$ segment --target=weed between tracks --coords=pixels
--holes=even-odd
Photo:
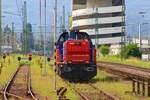
[[[150,100],[150,98],[146,98],[138,96],[135,96],[135,95],[131,93],[132,89],[132,84],[131,82],[127,80],[121,79],[117,76],[111,75],[106,73],[102,71],[99,71],[98,74],[92,82],[96,80],[97,80],[97,82],[93,84],[102,90],[111,94],[121,99],[122,100]]]
[[[92,80],[89,82],[91,83],[98,87],[102,90],[120,98],[122,100],[150,100],[150,98],[144,98],[136,96],[134,96],[131,94],[125,92],[131,92],[131,87],[132,83],[130,81],[124,80],[101,71],[98,71],[98,75]],[[52,63],[47,64],[47,68],[46,66],[47,71],[47,75],[45,76],[41,76],[41,69],[39,63],[39,57],[37,56],[33,56],[33,60],[31,65],[32,75],[32,87],[34,92],[38,94],[40,94],[41,99],[39,100],[45,100],[46,98],[49,100],[57,100],[57,97],[55,92],[54,91],[54,75],[55,75],[52,67],[53,61],[50,62]],[[3,67],[0,76],[0,88],[1,90],[10,78],[11,74],[14,73],[17,68],[18,63],[17,58],[20,55],[11,55],[10,58],[11,63],[9,65],[9,61],[7,57],[6,60],[6,62]],[[57,88],[62,86],[68,88],[67,97],[71,100],[79,100],[79,96],[72,90],[72,87],[68,87],[64,81],[58,76],[57,77]],[[95,91],[90,91],[92,90],[87,88],[89,87],[85,87],[80,84],[74,84],[78,87],[78,86],[80,87],[81,85],[82,89],[81,91],[82,91],[85,93],[92,93]],[[126,63],[128,62],[132,62],[134,64],[138,61],[133,62],[132,60],[127,60]],[[147,63],[147,65],[143,65],[148,67],[148,61],[143,63]],[[29,62],[22,62],[20,63],[25,63],[27,64]],[[43,57],[41,61],[42,62],[44,63],[43,59]],[[42,74],[44,70],[43,69],[45,68],[42,68]],[[118,62],[120,62],[116,60],[117,58],[114,59]],[[0,59],[2,62],[3,60],[4,59]]]
[[[33,91],[37,93],[38,94],[40,94],[42,99],[40,100],[43,100],[47,98],[49,100],[56,100],[58,99],[56,93],[57,92],[53,90],[55,90],[54,86],[55,88],[54,84],[55,74],[53,70],[53,66],[52,65],[54,64],[52,60],[50,64],[49,62],[46,67],[47,73],[47,75],[45,76],[41,76],[41,72],[43,73],[44,71],[44,67],[43,65],[42,72],[40,66],[38,63],[39,63],[39,58],[41,57],[35,57],[33,58],[34,60],[32,62],[31,73],[32,71],[32,85]],[[61,77],[57,76],[57,88],[62,87],[66,87],[68,88],[68,90],[66,96],[71,100],[79,100],[79,98],[70,87],[68,87],[67,86],[63,80],[59,78]],[[41,60],[42,63],[44,63],[43,57]]]
[[[98,71],[98,75],[93,79],[89,82],[95,85],[97,87],[104,91],[121,99],[122,100],[147,100],[150,98],[145,98],[138,96],[133,96],[135,95],[130,93],[132,89],[131,87],[132,83],[130,81],[121,79],[117,76],[114,76],[101,71]],[[39,57],[35,57],[33,62],[32,63],[32,83],[33,91],[36,92],[42,96],[42,98],[48,98],[48,100],[57,100],[57,97],[55,92],[54,91],[54,72],[52,66],[49,66],[53,64],[53,61],[50,62],[52,63],[47,64],[47,76],[41,76],[41,71],[39,63],[38,65],[39,59],[38,61]],[[71,86],[72,87],[68,87],[64,81],[58,76],[57,77],[57,87],[59,87],[63,86],[68,88],[67,97],[71,100],[79,100],[79,96],[75,93],[73,91],[71,88],[75,87],[74,86],[80,89],[82,89],[80,90],[86,94],[92,93],[96,92],[94,91],[89,88],[85,86],[88,86],[84,84],[78,84],[76,83]],[[97,99],[92,99],[95,100]],[[43,60],[42,62],[44,62]],[[43,70],[42,71],[43,73]]]
[[[0,90],[2,90],[8,81],[9,79],[10,81],[11,76],[16,70],[18,65],[17,56],[18,55],[10,55],[10,57],[7,56],[4,64],[4,61],[1,56],[0,59],[1,57],[0,62],[3,62],[3,67],[1,67],[0,72]]]

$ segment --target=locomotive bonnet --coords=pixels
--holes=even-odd
[[[55,57],[56,65],[55,67],[58,74],[62,77],[69,80],[89,80],[95,76],[96,76],[97,72],[96,63],[96,50],[94,47],[89,35],[85,32],[73,31],[69,32],[63,32],[60,36],[57,42],[56,43],[56,55]]]

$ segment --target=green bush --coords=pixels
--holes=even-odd
[[[143,53],[139,50],[139,46],[138,48],[137,44],[129,44],[121,48],[122,50],[121,51],[121,55],[123,58],[134,57],[140,58],[142,54]]]
[[[103,44],[100,48],[100,51],[101,53],[104,57],[109,54],[110,51],[108,46],[104,45]]]
[[[140,48],[136,45],[138,44],[129,44],[127,47],[128,52],[128,56],[137,57],[141,57],[142,53],[139,49]]]
[[[128,58],[128,51],[126,46],[122,46],[124,47],[121,47],[120,57],[126,59]]]
[[[30,65],[30,62],[28,61],[21,61],[19,64],[19,66],[28,65]]]

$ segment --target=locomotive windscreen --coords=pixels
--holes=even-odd
[[[78,33],[77,35],[77,39],[80,40],[88,39],[89,41],[89,35],[88,35],[85,33]]]
[[[71,39],[82,40],[86,40],[84,39],[90,40],[90,38],[88,34],[84,32],[70,32],[69,38]]]

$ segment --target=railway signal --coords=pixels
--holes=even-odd
[[[0,76],[2,72],[2,67],[0,67]]]
[[[20,62],[21,61],[21,57],[18,57],[18,61]]]
[[[32,61],[32,57],[30,55],[28,59],[30,61]]]
[[[31,61],[32,61],[32,55],[30,53],[29,56],[28,60]]]
[[[49,58],[47,58],[47,60],[49,63],[51,59]]]
[[[6,55],[5,56],[4,54],[3,59],[6,59]]]
[[[0,66],[0,74],[1,76],[3,65],[3,63],[1,61]]]
[[[5,64],[6,55],[3,55],[4,62]]]
[[[42,71],[43,65],[44,64],[40,63],[41,75],[42,77]]]
[[[40,68],[42,69],[43,68],[43,64],[41,62],[40,64]]]

